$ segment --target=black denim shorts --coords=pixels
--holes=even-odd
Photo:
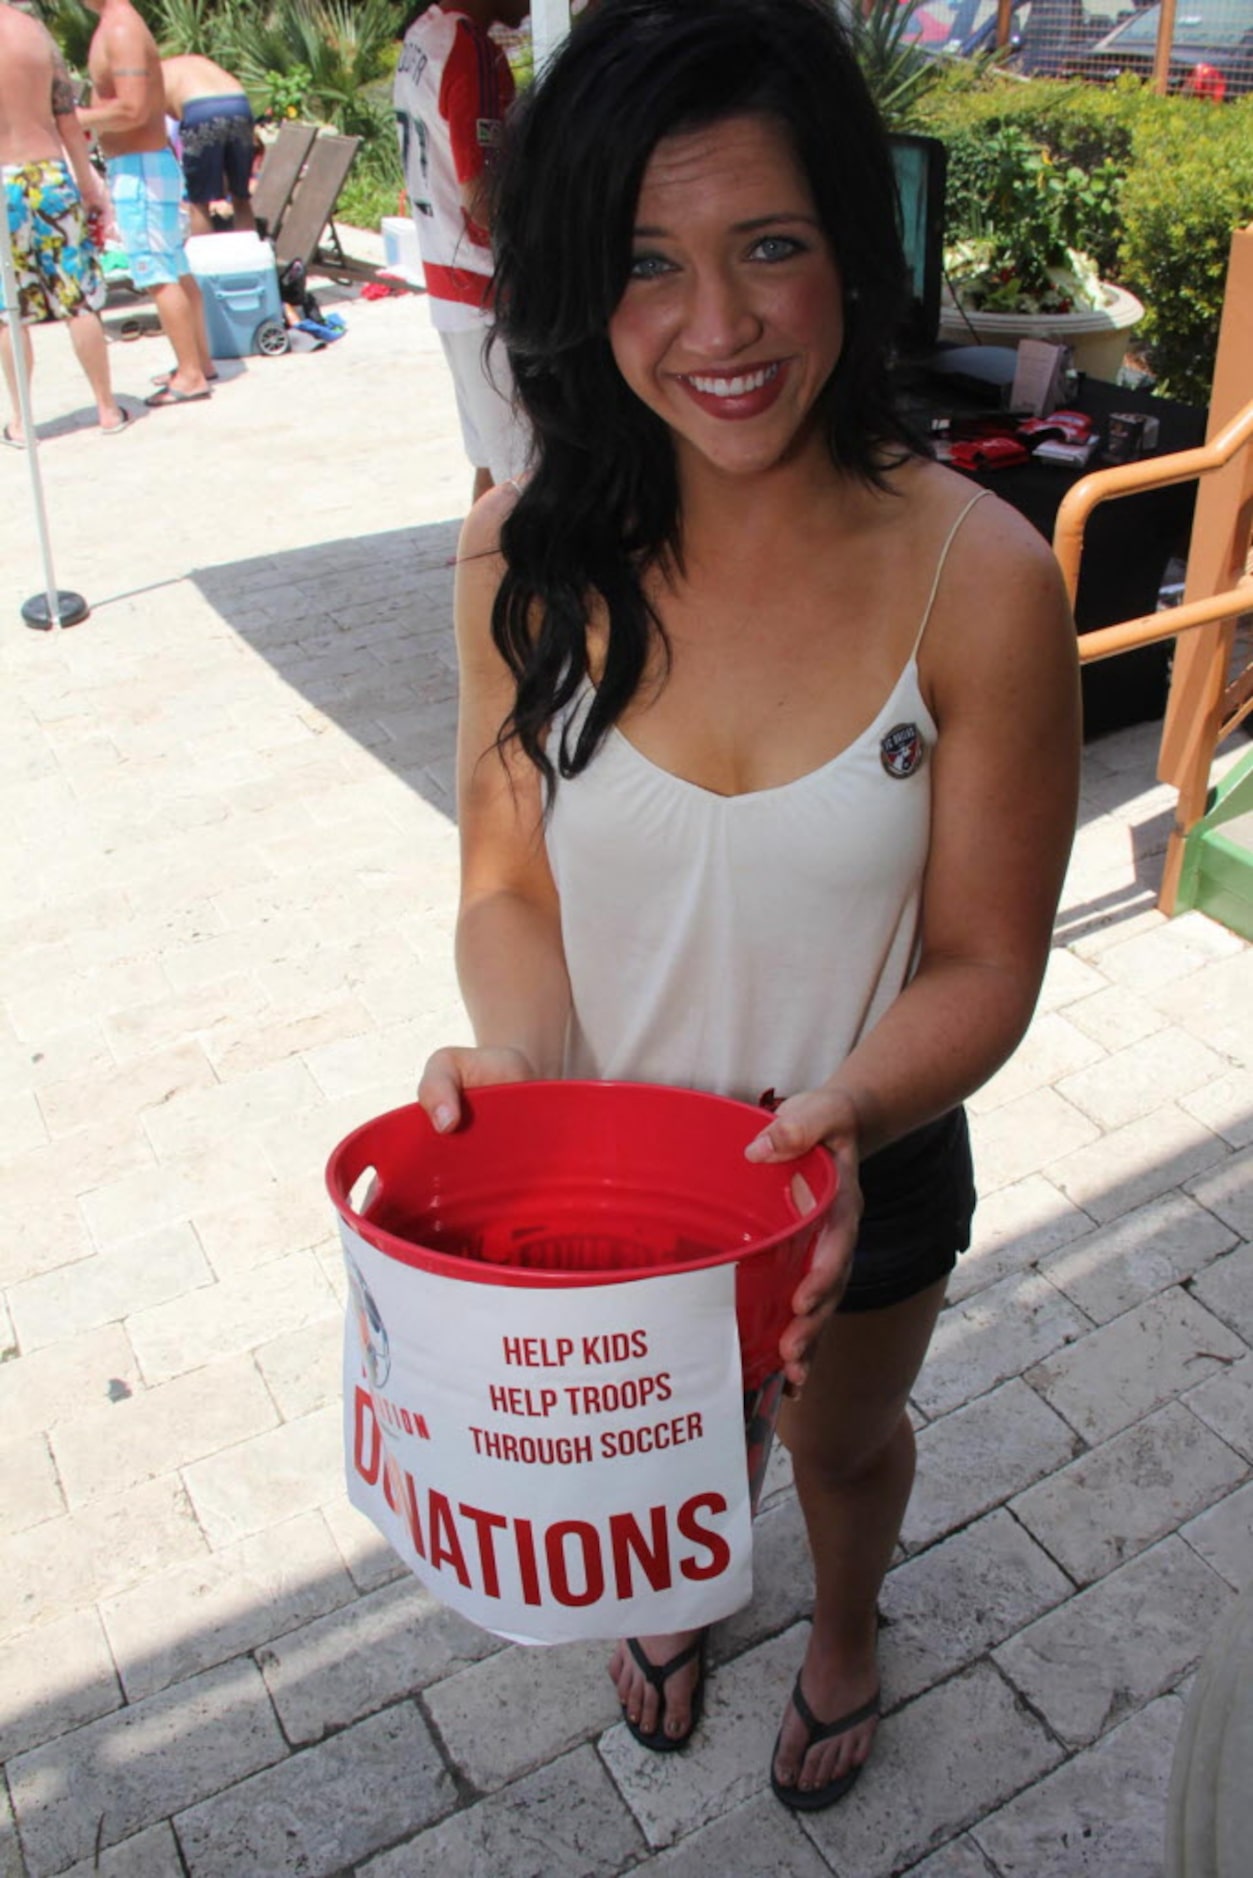
[[[861,1163],[860,1178],[865,1202],[850,1281],[838,1309],[845,1313],[876,1309],[901,1302],[948,1275],[969,1245],[976,1198],[968,1128],[964,1109],[959,1107],[872,1155]]]

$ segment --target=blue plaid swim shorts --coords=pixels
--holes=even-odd
[[[107,175],[121,244],[125,250],[135,285],[144,289],[174,282],[192,271],[184,245],[189,226],[182,168],[169,148],[160,151],[131,153],[107,159]]]

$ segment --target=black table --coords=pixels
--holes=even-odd
[[[1186,558],[1196,491],[1193,481],[1122,498],[1098,506],[1087,522],[1075,612],[1079,634],[1153,611],[1171,557]],[[1085,736],[1090,737],[1163,715],[1173,642],[1165,641],[1083,667]],[[1111,412],[1141,412],[1158,417],[1160,432],[1156,455],[1195,447],[1205,442],[1206,410],[1087,378],[1071,405],[1092,417],[1104,446]],[[1057,512],[1066,493],[1084,476],[1101,467],[1100,451],[1087,467],[1078,471],[1036,460],[1011,468],[973,473],[972,478],[1018,508],[1051,542]],[[915,409],[952,417],[986,415],[990,406],[955,399],[942,380],[912,377],[908,390]]]

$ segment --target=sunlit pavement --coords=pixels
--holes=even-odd
[[[916,1399],[920,1479],[882,1605],[885,1720],[870,1768],[846,1804],[800,1823],[769,1795],[769,1750],[801,1651],[810,1592],[799,1518],[781,1456],[758,1528],[755,1602],[716,1634],[705,1721],[687,1755],[647,1756],[619,1725],[600,1645],[523,1652],[440,1612],[345,1501],[339,1426],[340,1259],[321,1179],[326,1152],[356,1122],[408,1098],[429,1047],[466,1034],[452,973],[454,668],[449,567],[468,482],[441,356],[420,297],[368,303],[318,289],[346,315],[347,336],[318,354],[229,362],[211,402],[145,414],[140,403],[169,354],[157,336],[112,348],[116,388],[137,419],[124,436],[100,437],[63,332],[36,334],[42,469],[58,582],[90,600],[91,619],[60,635],[30,632],[18,609],[44,587],[25,456],[0,450],[0,792],[5,880],[0,964],[4,1233],[0,1246],[0,1758],[0,1875],[230,1878],[609,1877],[742,1878],[1150,1878],[1159,1871],[1169,1763],[1192,1671],[1218,1617],[1253,1572],[1253,1283],[1253,949],[1197,914],[1166,923],[1153,906],[1171,798],[1154,784],[1155,727],[1122,732],[1087,747],[1082,825],[1043,999],[1025,1046],[973,1105],[983,1203]]]

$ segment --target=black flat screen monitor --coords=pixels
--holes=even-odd
[[[902,133],[890,133],[889,140],[895,169],[900,210],[900,226],[911,286],[910,302],[897,343],[903,358],[918,360],[934,352],[938,335],[943,258],[946,155],[945,145],[936,138]]]

